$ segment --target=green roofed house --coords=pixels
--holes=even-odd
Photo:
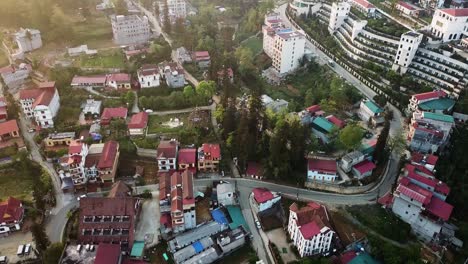
[[[455,100],[448,98],[442,98],[425,102],[424,102],[418,105],[419,109],[423,111],[438,113],[442,114],[451,112],[455,104]]]
[[[422,116],[424,119],[431,119],[431,120],[443,122],[448,123],[455,123],[453,116],[443,114],[428,112],[424,112],[423,111]]]
[[[329,134],[334,130],[332,129],[337,128],[336,126],[325,118],[323,117],[317,117],[311,122],[312,128],[312,133],[320,139],[321,139],[323,143],[328,143],[329,141]]]
[[[231,224],[230,222],[229,225],[230,229],[233,230],[240,226],[244,226],[242,227],[247,231],[249,231],[249,228],[242,214],[241,210],[239,206],[235,206],[231,205],[226,207],[227,210],[229,215],[232,220]]]
[[[134,241],[133,247],[132,247],[130,256],[133,258],[142,258],[143,256],[144,249],[145,245],[144,241]]]
[[[364,122],[368,122],[369,120],[370,119],[374,126],[378,125],[383,124],[384,120],[384,118],[383,114],[384,110],[376,104],[373,102],[369,100],[362,100],[360,106],[360,110],[359,108],[358,114],[360,117]]]

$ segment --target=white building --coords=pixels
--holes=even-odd
[[[86,119],[87,118],[96,119],[100,117],[102,102],[103,101],[99,101],[92,99],[87,99],[85,103],[82,104],[81,109],[82,107],[82,112]]]
[[[289,207],[290,213],[288,224],[288,233],[293,243],[298,250],[300,256],[304,257],[316,255],[326,255],[333,249],[332,246],[333,238],[335,233],[331,228],[327,211],[325,207],[314,202],[310,202],[308,205],[299,209],[298,205],[294,203]]]
[[[137,71],[138,80],[141,89],[142,88],[159,87],[160,85],[160,71],[158,66],[156,65],[144,65]]]
[[[374,125],[378,125],[384,122],[384,118],[383,114],[384,110],[378,106],[373,102],[369,100],[362,100],[360,104],[360,108],[358,114],[361,119],[365,122],[369,122],[369,118],[373,124]]]
[[[169,141],[160,141],[157,150],[158,171],[161,172],[166,172],[170,170],[174,170],[177,168],[176,164],[177,160],[177,156],[178,152],[179,144],[176,140],[171,140]]]
[[[25,29],[21,28],[16,34],[15,32],[15,39],[19,48],[22,52],[27,52],[32,51],[41,47],[42,47],[42,43],[41,34],[39,30],[35,29]]]
[[[160,75],[165,81],[168,87],[173,88],[179,88],[184,87],[185,84],[185,80],[184,69],[178,66],[178,64],[174,62],[166,62],[166,61],[159,64],[158,64]]]
[[[399,70],[400,73],[405,73],[412,62],[415,56],[419,46],[423,38],[423,34],[411,31],[401,35],[400,42],[394,64],[393,63],[392,70]]]
[[[347,173],[351,171],[353,166],[363,161],[365,157],[363,153],[359,151],[355,151],[351,152],[342,157],[340,166],[343,170],[343,171],[347,172]]]
[[[341,27],[345,20],[347,18],[350,11],[350,4],[346,2],[334,2],[331,8],[329,22],[328,29],[331,34]]]
[[[424,9],[421,8],[404,1],[400,1],[396,4],[395,8],[405,15],[414,17],[418,17],[420,12],[424,10]]]
[[[221,205],[226,206],[231,205],[235,205],[236,203],[236,194],[235,187],[233,184],[225,182],[221,182],[223,183],[219,183],[216,187],[216,190],[218,202]]]
[[[376,9],[374,5],[365,0],[353,0],[349,2],[351,3],[351,5],[360,11],[365,14],[369,17],[374,17],[375,15]]]
[[[463,8],[459,9],[439,9],[435,11],[431,24],[431,31],[433,35],[440,39],[444,42],[463,39],[463,36],[468,36],[468,8]]]
[[[112,29],[114,42],[118,45],[126,45],[139,44],[146,43],[152,36],[150,24],[148,19],[146,16],[130,15],[125,16],[121,15],[115,16],[111,16]]]
[[[68,170],[66,176],[71,177],[75,186],[84,184],[89,180],[85,172],[85,166],[86,158],[88,154],[88,148],[87,144],[81,142],[73,141],[69,147],[68,156],[68,160],[67,164],[68,166]]]
[[[269,190],[265,188],[254,188],[252,191],[251,199],[252,197],[254,205],[259,213],[266,210],[270,208],[275,204],[281,200],[281,196],[277,193]]]
[[[37,125],[43,128],[50,128],[54,126],[53,118],[57,115],[60,105],[60,100],[59,96],[58,91],[55,86],[55,82],[47,82],[39,84],[39,88],[32,89],[20,90],[20,100],[21,106],[25,115],[30,118],[34,118]]]
[[[320,1],[314,0],[292,0],[294,1],[290,2],[289,6],[294,14],[297,15],[305,15],[312,14],[318,11],[322,5]]]
[[[313,182],[315,181],[334,182],[338,176],[337,173],[337,164],[335,159],[328,159],[322,158],[317,157],[317,158],[308,158],[307,177],[307,181]]]
[[[185,19],[187,15],[187,8],[186,1],[184,0],[167,0],[167,5],[169,17],[171,23],[175,23],[177,19]],[[160,19],[162,23],[165,19],[164,16],[166,12],[165,9],[166,8],[165,4],[166,0],[160,0],[158,4],[159,6]]]

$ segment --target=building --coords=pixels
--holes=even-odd
[[[148,19],[145,15],[141,17],[137,15],[112,15],[111,20],[113,36],[114,43],[118,45],[130,45],[146,43],[152,36],[151,27]]]
[[[207,172],[212,171],[210,172],[218,171],[219,169],[219,163],[221,159],[221,154],[220,145],[218,144],[213,144],[205,143],[200,147],[198,149],[198,170],[202,172]]]
[[[332,123],[338,128],[341,129],[345,127],[346,126],[346,122],[340,119],[333,115],[330,115],[326,117],[327,120]]]
[[[336,31],[342,26],[349,14],[351,6],[349,3],[345,2],[334,2],[331,7],[330,15],[329,20],[328,29],[330,33],[331,34]]]
[[[354,1],[350,1],[351,6],[355,8],[361,12],[365,14],[369,17],[374,17],[375,15],[376,9],[374,5],[365,0],[352,0]]]
[[[197,149],[195,148],[183,148],[179,150],[178,155],[178,162],[177,160],[179,170],[189,170],[192,172],[196,172],[197,157],[196,159]]]
[[[24,63],[21,63],[21,64],[17,66],[15,65],[11,65],[0,68],[0,74],[4,82],[7,87],[12,88],[18,87],[22,84],[29,78],[30,74],[32,71],[32,66],[28,64]]]
[[[4,145],[8,140],[16,138],[20,138],[20,134],[18,125],[16,120],[10,120],[0,124],[0,142]],[[8,145],[10,144],[5,144]]]
[[[323,142],[323,143],[328,144],[330,140],[330,136],[332,136],[332,132],[337,128],[334,124],[325,118],[320,116],[314,118],[311,124],[312,128],[312,133]]]
[[[297,16],[302,15],[306,15],[316,13],[322,6],[320,2],[319,1],[311,0],[294,0],[289,3],[289,7],[292,12]]]
[[[455,101],[452,99],[448,98],[448,94],[443,91],[439,90],[435,90],[435,91],[418,94],[413,95],[410,100],[408,107],[408,113],[423,111],[441,113],[450,113],[454,107]]]
[[[195,51],[193,54],[193,60],[199,68],[203,68],[204,69],[208,68],[211,62],[210,56],[208,51]]]
[[[352,171],[353,175],[358,179],[360,180],[364,178],[372,175],[372,171],[376,168],[376,165],[372,162],[366,159],[361,162],[353,166]]]
[[[116,244],[106,243],[99,243],[95,259],[94,264],[121,264],[122,262],[121,248],[120,245]]]
[[[93,99],[87,99],[86,102],[81,105],[82,113],[84,115],[85,119],[98,119],[100,118],[102,103],[102,101],[98,101]]]
[[[438,8],[439,8],[443,7],[444,3],[444,1],[442,0],[419,0],[419,4],[422,8],[434,10]]]
[[[71,143],[75,138],[75,132],[63,132],[59,133],[50,133],[43,141],[45,146],[50,147],[62,145],[69,146]]]
[[[222,182],[216,185],[216,192],[217,196],[218,204],[224,206],[235,205],[237,204],[236,200],[237,196],[236,194],[235,187],[233,184],[226,182]]]
[[[119,150],[119,143],[111,140],[112,141],[107,141],[104,145],[103,150],[101,156],[97,165],[98,175],[102,182],[114,182],[116,173],[118,167],[120,151]]]
[[[411,164],[416,165],[423,166],[427,169],[433,173],[438,160],[438,157],[434,155],[418,153],[419,152],[413,152],[411,158]]]
[[[24,214],[24,208],[20,200],[17,199],[13,197],[9,197],[6,201],[0,202],[0,227],[12,227],[17,224],[21,224],[23,220]]]
[[[314,202],[310,202],[305,206],[300,209],[296,203],[292,204],[289,209],[290,212],[288,224],[288,233],[293,243],[297,249],[301,257],[304,257],[316,255],[326,255],[333,250],[332,245],[335,233],[331,228],[330,221],[327,210],[324,206]]]
[[[249,177],[257,179],[262,179],[263,177],[263,169],[262,164],[255,162],[249,161],[247,164],[246,172],[246,176]]]
[[[131,89],[131,78],[130,74],[124,73],[113,73],[115,74],[111,74],[107,75],[106,84],[107,87],[110,87],[116,89]]]
[[[363,153],[359,151],[353,151],[343,156],[340,163],[340,167],[347,173],[349,173],[351,171],[353,166],[363,161],[365,157]]]
[[[192,62],[192,58],[189,51],[184,47],[178,47],[176,51],[177,60],[182,64],[186,63],[190,63]]]
[[[281,196],[277,193],[269,190],[265,188],[254,188],[252,191],[251,199],[258,212],[261,212],[266,210],[270,208],[275,204],[281,200]]]
[[[177,63],[164,61],[158,65],[159,67],[160,72],[160,76],[164,79],[168,87],[173,88],[179,88],[184,87],[185,83],[185,79],[184,70],[181,66],[180,68]]]
[[[453,116],[428,112],[414,112],[408,134],[408,140],[410,143],[410,148],[411,150],[423,153],[434,153],[443,149],[448,143],[452,130],[456,124]]]
[[[84,186],[88,181],[88,180],[95,181],[96,177],[90,178],[86,176],[85,169],[86,158],[88,154],[88,145],[84,143],[76,141],[72,141],[69,146],[68,153],[68,158],[66,167],[61,167],[67,170],[66,171],[65,175],[60,175],[63,182],[64,177],[69,177],[72,181],[74,187],[80,186]]]
[[[376,126],[382,124],[385,120],[383,113],[385,111],[373,102],[369,100],[362,100],[360,104],[360,108],[358,114],[361,119],[365,122],[371,121],[374,126]]]
[[[7,105],[6,101],[4,97],[0,97],[0,123],[3,122],[7,121],[8,119]]]
[[[307,181],[316,181],[333,182],[338,178],[337,169],[337,164],[335,159],[332,159],[317,157],[313,158],[308,158],[307,169]]]
[[[400,1],[396,4],[395,8],[401,12],[402,14],[413,17],[419,17],[420,13],[423,12],[424,9],[416,6],[410,3],[402,1]]]
[[[169,20],[171,23],[175,23],[178,19],[183,19],[185,22],[185,19],[187,15],[187,10],[186,1],[184,0],[168,0],[167,2],[167,8],[166,5],[165,6],[166,1],[159,1],[154,3],[159,5],[160,17],[161,23],[164,23],[165,19],[164,15],[165,17],[166,11],[169,16]]]
[[[103,112],[101,116],[101,125],[109,125],[112,120],[121,119],[125,120],[127,117],[128,109],[124,107],[120,107],[116,108],[104,108]]]
[[[98,53],[97,50],[93,49],[88,49],[88,46],[86,45],[80,45],[80,46],[69,48],[68,49],[68,54],[70,57],[74,57],[82,55],[82,54],[87,55],[95,55]]]
[[[149,114],[145,112],[141,112],[134,114],[128,124],[128,127],[130,136],[144,135],[147,127],[148,123]]]
[[[43,128],[52,128],[54,125],[53,118],[57,115],[60,105],[60,100],[59,96],[58,91],[55,86],[55,82],[48,82],[44,83],[40,83],[38,88],[32,89],[20,90],[20,100],[21,106],[25,115],[29,118],[34,118],[37,125]]]
[[[39,30],[35,29],[25,29],[21,28],[16,34],[15,32],[15,39],[20,51],[25,52],[29,52],[38,49],[42,47],[42,43],[41,34]]]
[[[140,88],[144,88],[159,87],[160,85],[160,71],[157,65],[151,65],[148,64],[144,65],[137,71],[138,81],[140,85]]]
[[[125,197],[85,197],[79,200],[79,214],[78,241],[83,244],[90,244],[109,243],[120,244],[121,249],[128,252],[132,247],[134,240],[135,225],[140,209],[140,201],[136,198],[124,196]]]
[[[101,88],[106,86],[107,76],[105,75],[82,76],[79,76],[75,75],[72,80],[71,85],[73,87],[86,87],[97,88]]]
[[[398,70],[402,73],[406,72],[411,64],[415,56],[421,42],[423,38],[423,34],[415,32],[410,31],[402,35],[400,39],[400,45],[398,48],[397,55],[394,63],[392,67],[393,70]]]
[[[460,8],[458,9],[452,8],[448,9],[439,9],[434,12],[433,18],[430,26],[431,32],[435,37],[445,42],[459,40],[468,35],[468,29],[466,23],[468,16],[468,8]]]
[[[178,142],[174,139],[173,139],[169,141],[167,140],[162,140],[159,144],[157,150],[158,171],[161,172],[165,172],[175,170],[177,169],[177,158],[179,146],[179,142]]]
[[[289,103],[283,99],[277,99],[275,100],[265,94],[264,93],[261,97],[262,102],[265,107],[265,108],[269,109],[275,113],[281,112],[282,111],[288,108]]]

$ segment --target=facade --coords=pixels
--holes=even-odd
[[[175,23],[178,19],[185,19],[187,15],[187,8],[185,0],[168,0],[167,3],[167,12],[169,15],[169,21],[171,21],[171,23]],[[165,19],[164,17],[166,12],[166,10],[165,1],[157,1],[159,2],[154,3],[159,5],[160,17],[161,23],[163,23]]]
[[[218,171],[219,167],[219,163],[221,159],[221,154],[220,145],[218,144],[211,144],[205,143],[199,148],[198,149],[198,170],[203,172],[207,172],[209,171],[213,172]]]
[[[281,200],[281,196],[277,193],[269,190],[265,188],[253,188],[251,198],[253,199],[253,203],[259,213],[266,210],[270,208]]]
[[[158,171],[161,172],[167,172],[172,170],[176,170],[177,166],[177,158],[179,146],[179,143],[175,140],[166,141],[168,140],[164,141],[160,141],[157,150]]]
[[[332,131],[337,128],[334,124],[326,119],[326,118],[320,116],[314,118],[311,124],[312,128],[312,133],[325,144],[328,144],[330,140],[330,136]]]
[[[289,209],[290,212],[288,224],[288,233],[293,243],[298,250],[300,256],[304,257],[316,255],[326,255],[333,250],[332,244],[335,233],[331,228],[330,221],[326,208],[322,205],[318,204],[314,202],[310,202],[305,206],[299,209],[298,205],[294,202]]]
[[[337,173],[337,164],[335,159],[328,159],[318,157],[314,158],[308,158],[307,175],[307,181],[315,181],[334,182],[338,176]]]
[[[369,122],[369,118],[375,126],[383,123],[385,119],[384,118],[383,114],[384,110],[378,106],[373,102],[369,100],[362,100],[360,104],[360,108],[358,114],[360,117],[364,122]]]
[[[24,214],[24,208],[20,200],[17,199],[13,197],[9,197],[6,201],[0,202],[0,227],[12,227],[16,224],[21,224],[23,220]]]
[[[119,107],[117,108],[104,108],[103,112],[101,116],[101,125],[109,125],[112,120],[121,119],[125,120],[127,116],[128,110],[127,108],[123,107]]]
[[[21,63],[19,66],[13,65],[6,66],[2,68],[0,68],[0,74],[4,82],[7,87],[12,88],[17,87],[24,83],[29,77],[30,73],[32,72],[32,68],[30,64]]]
[[[7,121],[8,119],[7,104],[4,97],[0,97],[0,123],[3,122]]]
[[[144,65],[137,71],[138,81],[140,85],[140,88],[147,88],[156,87],[160,86],[160,71],[157,65],[150,65],[146,64],[148,65]]]
[[[128,127],[130,136],[144,135],[147,127],[148,121],[148,117],[149,117],[148,113],[144,112],[141,112],[134,114],[128,124]]]
[[[86,119],[97,119],[100,117],[101,111],[102,101],[97,101],[93,99],[87,99],[85,103],[82,104],[81,109],[82,107],[82,112]]]
[[[116,73],[114,74],[109,74],[107,77],[106,82],[106,86],[109,87],[116,89],[131,89],[131,78],[130,74],[122,73]]]
[[[55,82],[47,82],[39,84],[39,87],[34,89],[20,90],[20,100],[21,106],[25,115],[29,118],[34,118],[37,125],[43,128],[52,128],[54,125],[53,118],[57,115],[60,105],[60,100],[59,96],[58,91],[55,86]]]
[[[235,205],[236,203],[236,194],[235,187],[232,183],[223,182],[216,185],[216,191],[218,203],[219,204],[223,206]]]
[[[75,75],[72,80],[71,85],[73,87],[84,87],[101,88],[106,86],[107,76],[105,75],[82,76],[79,76]]]
[[[0,142],[2,142],[3,143],[15,138],[20,138],[20,133],[18,125],[16,120],[10,120],[0,124]]]
[[[431,24],[431,33],[436,37],[440,39],[444,42],[459,40],[468,35],[467,21],[468,17],[468,8],[462,8],[458,9],[452,8],[450,9],[439,9],[435,11]]]
[[[363,161],[365,157],[363,153],[359,151],[353,151],[343,156],[340,163],[340,167],[347,173],[349,173],[352,169],[353,166]]]
[[[195,51],[193,54],[193,60],[199,68],[203,68],[204,69],[208,68],[211,62],[211,59],[208,51]]]
[[[145,16],[141,17],[137,15],[119,15],[115,16],[114,14],[111,19],[114,43],[118,45],[129,45],[146,43],[152,36],[150,24],[148,18]]]
[[[393,70],[398,70],[402,73],[405,73],[412,62],[415,56],[419,46],[423,38],[423,34],[411,31],[406,33],[401,36],[400,42],[394,64],[392,67]]]
[[[443,149],[448,143],[452,130],[455,125],[455,121],[452,116],[428,112],[415,112],[411,121],[411,125],[409,126],[408,139],[410,143],[410,148],[411,150],[423,153],[434,153]]]
[[[25,52],[33,51],[42,47],[42,43],[41,34],[39,30],[35,29],[25,29],[21,28],[16,34],[15,32],[15,39],[20,50],[20,51]]]
[[[329,32],[332,33],[342,26],[349,14],[350,10],[350,4],[346,2],[334,2],[331,7],[329,22],[328,27]]]
[[[352,0],[354,1],[350,1],[351,6],[357,9],[368,16],[369,17],[374,17],[375,15],[376,9],[374,5],[365,0]]]
[[[407,2],[401,1],[400,1],[396,4],[395,8],[401,12],[402,14],[413,17],[419,17],[420,14],[424,9],[418,7],[411,4]]]
[[[78,186],[83,185],[88,182],[89,178],[87,176],[85,172],[85,167],[86,157],[88,154],[88,148],[87,144],[80,142],[72,141],[69,146],[67,163],[68,169],[64,177],[70,177],[73,182],[73,186]],[[90,180],[95,180],[94,178]]]
[[[165,81],[168,87],[173,88],[179,88],[184,87],[185,83],[185,80],[184,69],[178,66],[178,64],[174,62],[168,62],[166,61],[159,64],[160,75]]]
[[[62,132],[60,133],[52,133],[47,136],[43,141],[45,145],[46,146],[51,147],[60,145],[64,145],[69,146],[71,143],[75,138],[75,132]]]
[[[196,160],[197,149],[193,148],[183,148],[179,150],[178,155],[178,162],[177,160],[179,170],[190,170],[195,173],[196,169],[197,159]]]
[[[116,173],[118,167],[120,151],[119,148],[119,143],[111,140],[112,141],[107,141],[104,145],[103,150],[101,156],[97,165],[98,175],[102,182],[114,182]]]
[[[366,159],[359,163],[353,166],[352,171],[353,175],[358,179],[360,180],[364,178],[372,175],[372,172],[376,167],[374,163]]]

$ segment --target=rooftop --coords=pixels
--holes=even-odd
[[[192,164],[196,163],[196,154],[197,150],[194,148],[182,148],[184,149],[180,149],[178,155],[178,163],[181,164]]]
[[[0,136],[3,135],[8,134],[15,131],[19,131],[18,125],[16,120],[10,120],[3,123],[0,123]]]
[[[128,128],[131,129],[139,129],[146,128],[148,122],[148,118],[149,114],[145,112],[140,112],[138,113],[133,115],[129,123],[128,124]]]
[[[162,140],[164,141],[160,141],[160,142],[157,149],[157,158],[166,159],[172,158],[176,158],[177,156],[178,141],[166,140]]]
[[[121,118],[125,118],[127,117],[128,109],[124,107],[119,107],[117,108],[104,108],[101,118],[104,119]]]
[[[354,168],[355,169],[361,174],[363,174],[367,172],[371,171],[376,168],[376,165],[372,162],[366,159],[365,160],[355,165]]]
[[[21,218],[23,214],[23,210],[22,206],[21,201],[13,197],[9,197],[6,201],[0,202],[0,223],[4,223],[14,221],[19,221]]]
[[[125,73],[116,73],[112,74],[109,74],[107,77],[107,81],[110,82],[114,81],[115,82],[120,83],[118,82],[126,83],[130,82],[131,78],[129,74]]]
[[[365,0],[356,0],[352,1],[364,7],[365,8],[375,8],[375,6],[367,1]]]
[[[336,126],[340,128],[342,128],[347,124],[342,120],[333,115],[330,115],[325,118]]]
[[[100,84],[104,85],[106,81],[107,77],[106,75],[102,75],[84,76],[79,76],[75,75],[72,80],[71,85],[79,85],[96,84]]]
[[[263,203],[273,199],[275,196],[271,191],[265,188],[255,188],[252,190],[254,197],[255,201],[258,203]]]
[[[118,154],[119,144],[118,142],[112,140],[105,143],[101,157],[97,166],[99,169],[103,169],[112,168],[114,164],[114,162]]]
[[[450,8],[448,9],[440,9],[440,11],[445,13],[451,16],[458,17],[467,17],[468,15],[468,8]]]
[[[298,226],[301,233],[304,239],[308,240],[321,232],[325,228],[330,228],[329,218],[325,207],[315,202],[309,202],[307,205],[301,208],[294,202],[289,208],[290,211],[296,213],[297,219],[292,221],[296,221],[296,225]]]
[[[446,122],[451,123],[455,123],[453,116],[442,114],[435,113],[429,112],[423,112],[422,116],[426,119],[430,119],[438,121]],[[431,102],[433,102],[432,100]]]
[[[378,106],[373,102],[369,100],[367,100],[364,104],[366,107],[374,113],[379,114],[377,113],[382,113],[383,111],[383,109]]]
[[[418,100],[422,100],[437,99],[441,97],[444,97],[448,95],[443,91],[439,90],[437,90],[435,91],[429,92],[412,95]]]
[[[312,122],[312,124],[328,133],[330,133],[335,126],[334,124],[329,121],[325,118],[321,117],[316,117]]]
[[[453,206],[436,197],[432,197],[431,201],[426,207],[426,209],[434,215],[437,216],[446,221],[449,219],[453,210]]]
[[[439,98],[441,99],[437,99],[425,102],[419,104],[419,108],[424,111],[429,111],[442,110],[440,111],[447,110],[451,110],[455,104],[455,100],[448,98]]]
[[[310,158],[309,160],[308,158],[308,170],[329,173],[336,173],[337,171],[337,165],[336,160],[330,159],[329,159]]]
[[[121,250],[119,244],[100,243],[98,247],[94,264],[118,264],[119,262]]]

